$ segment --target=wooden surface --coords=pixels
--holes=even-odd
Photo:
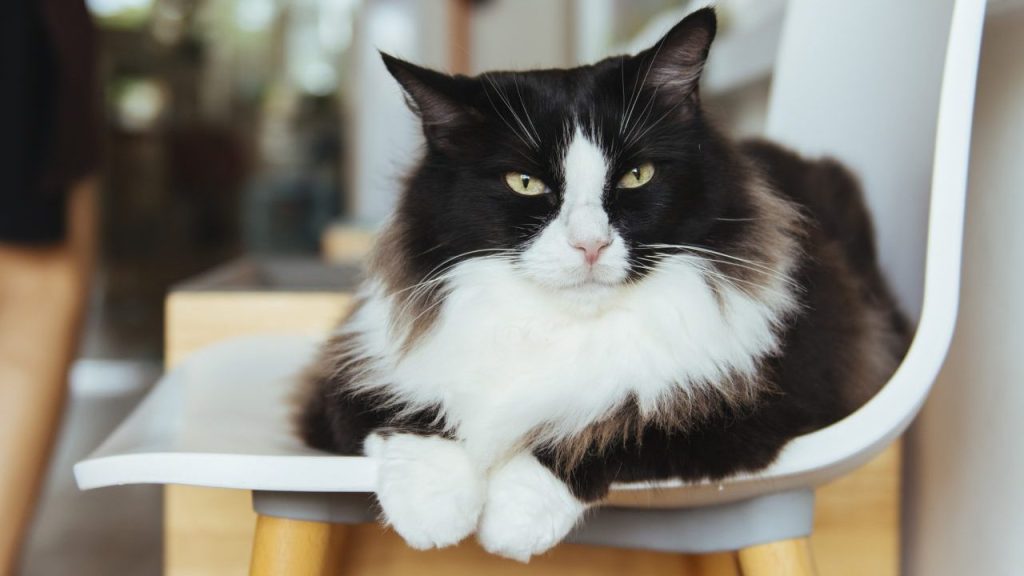
[[[174,292],[167,298],[166,310],[165,364],[171,368],[189,353],[212,343],[238,336],[267,332],[290,333],[325,333],[337,323],[349,306],[350,296],[344,293],[316,292],[249,292],[201,291],[199,287],[192,287],[192,291]],[[168,576],[245,575],[256,521],[248,492],[169,485],[165,490],[165,571]]]
[[[739,563],[743,576],[815,576],[816,572],[811,551],[811,547],[807,539],[794,539],[756,546],[742,550],[738,554]]]
[[[696,576],[740,576],[738,561],[735,553],[730,552],[722,553],[695,555],[688,557],[689,563],[688,570]]]
[[[321,239],[321,252],[325,262],[336,263],[355,263],[363,261],[371,249],[375,237],[372,231],[368,228],[342,222],[336,222],[327,227]]]
[[[347,309],[351,296],[334,293],[200,292],[192,293],[173,293],[168,297],[165,310],[166,315],[165,364],[171,368],[190,352],[218,341],[238,336],[263,333],[323,334],[337,324]]]
[[[341,571],[340,561],[344,552],[346,527],[265,516],[258,516],[249,576],[334,576]]]
[[[876,458],[856,471],[817,490],[815,514],[815,526],[811,541],[814,558],[820,574],[830,576],[896,575],[900,573],[900,507],[902,440],[898,440]]]
[[[490,556],[470,540],[455,548],[426,552],[412,551],[393,533],[375,524],[351,528],[344,565],[346,576],[513,575],[521,574],[558,576],[587,575],[736,575],[732,554],[700,559],[650,552],[564,545],[526,565]],[[859,470],[819,490],[815,516],[816,530],[810,541],[820,573],[829,576],[893,576],[898,574],[900,449],[898,442]],[[190,291],[171,294],[167,303],[166,361],[170,367],[200,347],[228,338],[258,332],[324,333],[333,327],[351,301],[347,295],[324,292],[199,291],[193,287]],[[165,491],[165,563],[167,576],[243,576],[247,573],[256,521],[248,492],[173,486]]]

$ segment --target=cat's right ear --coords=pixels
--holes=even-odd
[[[692,13],[677,24],[654,46],[642,52],[634,59],[638,66],[637,74],[641,75],[646,85],[679,102],[699,102],[699,81],[717,30],[717,18],[713,8],[705,7]]]
[[[455,77],[415,65],[382,52],[381,56],[387,69],[400,85],[409,108],[421,119],[425,135],[429,141],[442,147],[451,143],[451,138],[458,130],[472,121],[473,116],[472,111],[464,102],[468,79],[464,77]]]

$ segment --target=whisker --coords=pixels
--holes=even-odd
[[[653,104],[657,96],[658,88],[656,87],[653,91],[644,108],[641,112],[633,126],[629,129],[623,139],[628,142],[632,140],[634,133],[646,127],[646,121],[649,120],[650,115],[653,111]]]
[[[791,287],[798,287],[798,284],[790,278],[776,272],[763,270],[731,261],[712,258],[703,257],[701,258],[707,261],[730,266],[734,266],[746,269],[773,278],[790,286]]]
[[[499,258],[517,254],[515,249],[492,248],[468,251],[452,257],[438,265],[419,282],[400,291],[393,293],[393,297],[405,292],[411,292],[400,299],[402,303],[401,308],[392,312],[392,324],[405,317],[409,310],[420,303],[423,297],[432,291],[444,287],[444,282],[458,274],[459,270],[454,264],[444,268],[455,260],[474,254],[483,253],[488,253]]]
[[[506,118],[504,114],[500,111],[485,86],[484,93],[492,107],[502,121],[515,136],[528,148],[534,148],[512,125]],[[492,86],[496,94],[498,94],[498,90],[493,80],[487,75],[481,76]]]
[[[773,295],[786,298],[789,294],[769,286],[738,278],[716,271],[709,269],[704,269],[701,273],[715,277],[732,285],[738,289],[742,290],[744,289],[736,284],[742,284]]]
[[[637,102],[639,100],[640,92],[647,79],[654,62],[659,54],[665,42],[665,38],[663,38],[658,44],[653,55],[648,63],[647,68],[643,76],[643,80],[639,83],[640,89],[638,92],[637,87],[637,83],[634,81],[634,96],[630,107],[626,121],[628,123]],[[623,126],[620,122],[620,134],[622,134]],[[639,79],[639,75],[637,75],[637,79]]]
[[[523,112],[533,131],[534,141],[538,146],[541,139],[538,131],[529,113],[519,87],[518,78],[514,76],[513,79],[516,90]]]
[[[443,244],[438,244],[434,246],[417,254],[415,257],[417,257],[425,255],[429,253],[437,250],[443,247],[445,245]]]
[[[483,76],[488,79],[495,92],[505,105],[522,132],[520,133],[526,135],[530,142],[528,143],[522,137],[518,131],[517,134],[524,143],[536,150],[539,150],[539,143],[533,140],[533,136],[530,134],[522,120],[513,108],[509,99],[493,79],[488,75]]]
[[[701,256],[699,260],[747,269],[777,280],[792,288],[800,289],[799,284],[791,278],[773,269],[755,262],[708,249],[702,249],[698,247],[679,245],[641,245],[650,248],[658,247],[667,248],[673,248],[715,255],[730,259],[726,260]],[[751,283],[766,289],[770,288],[770,286],[754,283],[749,280],[745,282]],[[638,257],[650,261],[648,256],[642,255]],[[721,275],[725,272],[715,271]]]
[[[634,137],[630,142],[631,144],[642,139],[665,120],[670,114],[675,112],[685,100],[681,100],[678,101],[658,118],[655,122],[651,124],[645,129]]]
[[[429,306],[423,310],[413,318],[407,322],[409,326],[415,325],[418,320],[431,311],[435,309],[441,305],[445,302],[445,298],[439,298]],[[515,264],[513,260],[508,260],[510,263]]]
[[[621,136],[622,126],[621,122],[625,115],[626,107],[626,98],[624,73],[626,59],[622,58],[620,61],[620,77],[621,93],[620,128],[619,133]]]
[[[642,244],[641,246],[645,248],[660,249],[675,249],[688,250],[710,254],[722,257],[758,267],[768,272],[777,273],[777,271],[766,264],[717,251],[705,247],[685,244]]]
[[[739,278],[726,274],[707,265],[708,262],[723,262],[716,260],[710,260],[702,257],[700,258],[693,257],[687,259],[697,267],[702,275],[711,275],[732,285],[739,288],[736,284],[742,284],[780,295],[785,295],[785,293],[775,290],[772,286],[744,279]],[[653,271],[656,269],[646,264],[645,269]]]
[[[469,255],[488,252],[492,253],[499,252],[512,253],[516,250],[507,248],[483,248],[464,252],[448,258],[437,265],[426,274],[422,278],[421,282],[428,280],[433,274],[441,269],[446,265],[455,260]],[[410,289],[412,287],[408,287],[390,294],[392,295],[396,295]],[[431,250],[438,248],[436,247]]]

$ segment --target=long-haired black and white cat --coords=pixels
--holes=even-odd
[[[472,533],[492,552],[524,561],[558,543],[614,482],[713,479],[766,467],[793,437],[837,421],[868,400],[889,377],[905,348],[907,330],[877,267],[871,223],[855,182],[835,161],[806,161],[767,142],[733,144],[709,123],[701,107],[697,84],[716,29],[715,13],[708,8],[691,14],[648,51],[573,69],[488,73],[475,77],[445,75],[384,55],[384,61],[422,122],[428,144],[378,245],[358,304],[326,345],[311,373],[300,424],[304,438],[314,447],[346,454],[365,454],[380,460],[378,497],[385,519],[415,548],[452,545]]]

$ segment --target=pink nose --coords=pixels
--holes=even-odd
[[[572,246],[583,253],[585,259],[588,265],[593,265],[599,258],[603,250],[610,244],[610,240],[601,238],[603,239],[597,239],[582,241],[573,241]]]

